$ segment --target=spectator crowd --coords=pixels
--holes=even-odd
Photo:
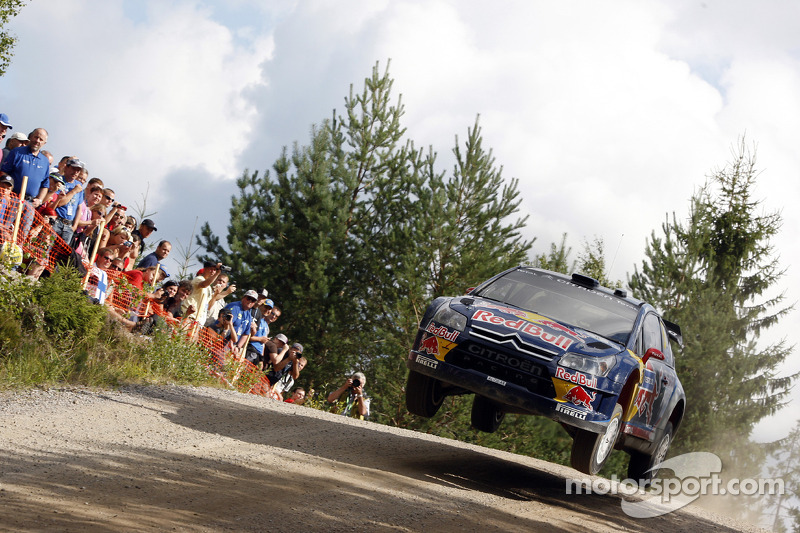
[[[21,257],[5,257],[31,278],[39,278],[61,265],[71,264],[83,274],[86,294],[94,302],[105,307],[113,318],[134,334],[149,335],[159,328],[171,328],[206,346],[211,354],[210,370],[222,378],[226,369],[235,367],[234,381],[240,378],[244,368],[258,379],[248,390],[299,405],[307,400],[305,389],[294,386],[308,362],[303,345],[274,330],[282,312],[265,289],[248,289],[239,301],[226,301],[238,289],[230,278],[230,268],[220,263],[206,263],[191,280],[173,280],[163,264],[173,249],[169,240],[158,240],[152,253],[146,253],[149,240],[158,229],[153,219],[137,220],[117,198],[114,190],[100,178],[91,176],[86,163],[77,155],[64,155],[57,161],[45,148],[49,133],[43,128],[35,128],[27,135],[19,131],[9,134],[13,127],[6,113],[0,113],[0,141],[6,140],[0,160],[0,243],[21,244],[25,254]],[[369,399],[364,389],[366,378],[359,371],[326,397],[329,403],[337,406],[342,414],[363,419],[369,417]]]

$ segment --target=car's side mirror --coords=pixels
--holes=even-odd
[[[467,289],[466,292],[467,295],[471,294],[475,289],[475,287],[471,287]]]
[[[665,358],[664,354],[658,349],[653,347],[653,348],[648,349],[642,359],[642,362],[645,363],[651,358],[655,358],[663,361]]]

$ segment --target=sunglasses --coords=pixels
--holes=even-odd
[[[108,200],[113,200],[114,198],[112,196],[106,194],[105,193],[104,198]]]

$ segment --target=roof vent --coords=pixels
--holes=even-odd
[[[616,288],[614,292],[614,295],[623,298],[627,298],[628,295],[626,290],[620,288]]]

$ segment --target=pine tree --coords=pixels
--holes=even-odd
[[[479,124],[470,129],[463,151],[456,145],[456,167],[451,178],[437,172],[433,148],[424,153],[404,138],[402,101],[391,98],[392,80],[387,71],[380,73],[377,64],[360,94],[351,89],[343,111],[313,129],[309,147],[295,146],[290,157],[285,151],[273,166],[274,174],[244,173],[238,181],[239,195],[233,198],[226,248],[206,224],[199,242],[211,257],[232,265],[239,290],[266,287],[285,312],[273,328],[304,344],[311,361],[300,378],[321,388],[338,381],[355,369],[366,370],[376,418],[391,420],[403,415],[404,361],[424,306],[436,295],[451,291],[459,292],[504,268],[524,261],[531,244],[519,236],[525,220],[508,221],[519,207],[517,181],[504,182],[490,152],[483,151]]]
[[[792,351],[782,342],[761,348],[757,341],[761,332],[787,314],[791,308],[783,305],[784,295],[770,296],[783,274],[770,242],[781,226],[780,213],[759,213],[760,203],[751,197],[757,177],[754,154],[742,141],[734,153],[733,162],[715,172],[705,186],[693,196],[688,220],[680,223],[674,215],[663,224],[661,238],[652,233],[645,251],[646,259],[629,280],[637,296],[659,307],[667,319],[682,326],[686,349],[676,358],[677,371],[687,394],[687,408],[678,437],[672,449],[674,454],[690,451],[710,451],[736,462],[738,467],[753,472],[763,458],[757,447],[750,446],[747,439],[757,421],[774,413],[782,406],[797,375],[783,377],[778,375],[778,367]]]

